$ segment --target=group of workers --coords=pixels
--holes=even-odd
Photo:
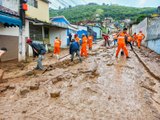
[[[118,47],[116,53],[116,57],[118,57],[118,55],[121,49],[122,49],[122,53],[124,52],[126,56],[126,58],[129,58],[127,47],[128,43],[130,45],[131,49],[132,50],[133,50],[133,46],[136,42],[138,47],[140,50],[142,40],[146,37],[145,36],[142,32],[143,31],[139,31],[139,32],[138,34],[134,33],[132,36],[127,33],[127,28],[124,28],[123,31],[116,34],[113,34],[114,44],[115,46],[117,41]]]
[[[126,56],[126,58],[129,58],[127,47],[128,43],[131,47],[131,49],[133,49],[132,44],[133,46],[136,42],[139,49],[140,48],[142,40],[145,38],[145,35],[144,35],[141,30],[137,35],[135,32],[132,36],[127,33],[127,28],[124,28],[123,31],[113,35],[114,44],[115,46],[117,42],[117,46],[116,57],[118,57],[118,55],[121,49],[122,49],[122,52],[124,52]],[[77,34],[75,34],[73,39],[70,42],[69,53],[71,56],[71,61],[73,61],[75,55],[79,57],[79,61],[82,62],[82,58],[80,57],[88,57],[88,50],[92,50],[93,41],[94,39],[92,35],[90,35],[88,36],[83,34],[81,41]],[[45,53],[46,55],[46,51],[45,47],[41,44],[33,42],[29,37],[26,42],[26,43],[32,47],[34,57],[37,57],[37,65],[35,69],[41,70],[45,69],[44,68],[42,64],[42,61],[44,58]],[[59,58],[61,47],[61,41],[57,36],[54,41],[54,50],[53,52],[55,56],[56,56],[58,60]],[[110,38],[109,35],[106,35],[104,34],[102,35],[105,41],[105,47],[108,42],[108,46],[110,46],[109,39]],[[0,57],[8,50],[5,48],[1,48],[0,51]]]
[[[82,60],[81,57],[87,57],[88,55],[88,49],[91,50],[92,48],[93,40],[93,36],[89,35],[89,36],[83,34],[82,36],[82,40],[80,42],[80,39],[76,33],[74,36],[74,39],[71,39],[70,44],[69,53],[70,53],[72,57],[71,56],[71,61],[73,61],[74,56],[75,52],[78,57],[79,57],[80,61]],[[59,56],[60,52],[61,45],[61,41],[60,39],[56,37],[55,41],[54,42],[54,54],[57,56]],[[59,59],[59,57],[56,58]],[[81,51],[80,49],[81,47]],[[79,53],[80,51],[80,55]]]
[[[113,34],[114,46],[117,42],[117,46],[116,57],[118,57],[118,55],[121,49],[122,49],[122,54],[123,52],[126,56],[126,58],[130,58],[129,57],[127,46],[128,44],[130,45],[132,50],[133,50],[133,47],[134,43],[137,43],[138,48],[140,48],[142,40],[145,38],[145,35],[144,35],[141,30],[138,34],[134,33],[132,36],[127,33],[127,28],[124,28],[123,31],[120,32],[116,34]],[[80,62],[82,62],[82,58],[80,57],[88,57],[88,50],[92,50],[93,41],[94,39],[92,35],[90,35],[88,36],[83,34],[81,41],[77,34],[75,34],[74,37],[74,39],[71,39],[69,47],[69,53],[71,56],[71,63],[73,60],[75,55],[78,57]],[[46,51],[43,45],[32,42],[31,39],[29,39],[28,38],[27,43],[32,47],[34,55],[38,57],[36,70],[37,69],[43,70],[42,61],[44,57],[43,55],[47,52]],[[54,50],[53,52],[57,59],[60,59],[59,54],[60,56],[61,46],[61,42],[60,38],[56,37],[54,41]],[[110,46],[109,39],[110,38],[109,35],[103,34],[102,35],[105,41],[105,47],[108,42],[108,46]]]
[[[69,55],[70,53],[71,57],[71,61],[73,61],[75,53],[79,58],[80,62],[82,62],[82,58],[80,57],[87,57],[88,55],[88,49],[90,50],[92,49],[93,39],[94,39],[92,35],[90,35],[88,36],[83,34],[82,36],[82,40],[81,41],[77,34],[75,34],[74,37],[75,38],[70,41]],[[37,67],[34,69],[43,70],[44,68],[42,64],[42,60],[44,59],[44,55],[46,52],[45,47],[41,44],[33,42],[29,37],[26,42],[27,44],[31,46],[33,51],[33,55],[34,57],[38,57],[37,62]],[[54,47],[53,54],[57,57],[58,61],[60,58],[61,44],[62,43],[60,39],[61,38],[56,37],[54,41]]]

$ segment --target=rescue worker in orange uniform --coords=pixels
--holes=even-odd
[[[80,40],[77,34],[74,35],[75,43],[76,41],[79,45],[80,44]]]
[[[87,57],[88,56],[87,49],[87,44],[88,40],[86,36],[84,35],[82,35],[82,41],[81,50],[81,54],[82,58],[83,56]]]
[[[89,50],[92,50],[93,40],[93,36],[89,35],[88,38],[88,44]]]
[[[118,57],[118,55],[121,49],[123,50],[126,56],[126,58],[129,58],[128,53],[128,51],[126,45],[125,40],[127,36],[127,28],[125,28],[124,27],[123,32],[119,33],[118,36],[118,47],[116,53],[116,57]]]
[[[134,47],[134,43],[137,42],[137,34],[135,33],[133,35],[133,39],[132,44]]]
[[[57,37],[56,36],[54,43],[54,53],[57,57],[58,60],[59,58],[60,50],[61,44],[61,40]]]
[[[146,37],[145,36],[142,32],[141,30],[137,35],[137,40],[139,50],[140,48],[142,40]]]

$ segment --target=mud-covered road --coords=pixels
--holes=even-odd
[[[155,102],[158,98],[154,99],[155,95],[159,89],[160,84],[148,73],[132,51],[129,51],[131,58],[127,60],[124,56],[119,57],[118,59],[114,57],[115,52],[116,48],[107,49],[97,44],[92,51],[87,59],[84,59],[82,63],[79,63],[77,59],[72,64],[68,58],[61,61],[52,65],[49,71],[48,71],[43,74],[39,73],[29,76],[25,77],[13,78],[11,82],[7,82],[9,83],[6,90],[0,94],[0,120],[159,120],[160,118],[159,104]]]

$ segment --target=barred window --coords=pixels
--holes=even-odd
[[[32,6],[36,8],[38,8],[38,1],[36,0],[28,0],[28,4],[31,6]]]

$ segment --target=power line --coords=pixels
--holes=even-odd
[[[73,0],[70,1],[75,5],[79,5]]]
[[[57,0],[62,6],[67,7],[69,7],[67,5],[60,0]]]
[[[52,6],[55,8],[59,8],[57,7],[59,6],[56,1],[54,2],[52,2],[51,5]]]

